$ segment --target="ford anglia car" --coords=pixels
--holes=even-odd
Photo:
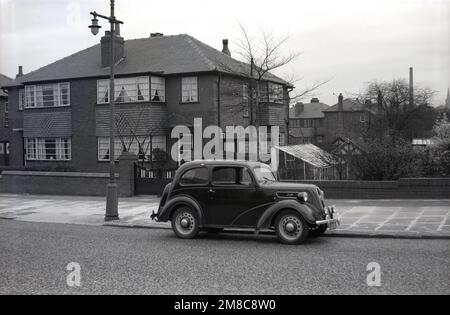
[[[290,244],[299,244],[305,241],[308,235],[318,236],[324,233],[328,229],[335,229],[339,224],[334,207],[325,206],[324,194],[317,186],[279,182],[269,166],[264,164],[253,162],[225,161],[197,161],[185,164],[178,170],[172,183],[165,187],[158,211],[152,214],[152,219],[161,222],[171,222],[173,230],[179,238],[188,239],[195,238],[200,231],[219,233],[226,228],[246,228],[254,230],[257,234],[260,230],[274,229],[281,243]]]

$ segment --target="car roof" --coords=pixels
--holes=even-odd
[[[246,166],[251,168],[258,167],[265,164],[258,162],[243,161],[235,160],[229,161],[231,160],[196,160],[198,161],[194,161],[183,164],[180,168],[180,170],[183,170],[199,166]]]

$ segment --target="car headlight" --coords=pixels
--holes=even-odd
[[[297,195],[297,199],[302,203],[304,204],[305,203],[308,201],[308,194],[306,192],[302,192]]]

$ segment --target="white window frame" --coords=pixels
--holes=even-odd
[[[20,89],[19,92],[19,100],[18,111],[23,111],[25,107],[25,89]]]
[[[27,161],[48,161],[52,162],[57,161],[71,161],[72,157],[71,138],[25,138],[25,155]],[[49,154],[47,146],[47,141],[54,141],[55,146],[54,151],[55,159],[47,158]]]
[[[199,101],[198,90],[198,77],[196,76],[194,77],[183,77],[181,81],[181,88],[182,92],[181,93],[182,103],[198,103]]]
[[[25,109],[36,108],[42,108],[65,107],[71,107],[71,101],[70,82],[62,82],[60,83],[51,84],[35,85],[29,85],[25,86]],[[45,100],[46,97],[50,97],[45,95],[44,91],[48,91],[52,90],[53,92],[52,99],[53,105],[45,105],[51,101],[49,100]],[[65,93],[61,92],[64,90],[68,91]],[[67,99],[64,102],[64,97]],[[19,103],[20,105],[20,98]]]
[[[121,78],[115,78],[115,92],[114,94],[116,104],[139,103],[150,102],[150,80],[148,76],[139,76],[141,77]],[[103,79],[101,80],[97,80],[97,104],[109,104],[110,99],[111,95],[110,90],[110,79]],[[121,96],[121,95],[122,91],[126,94]],[[141,97],[142,99],[138,99]]]
[[[162,103],[166,102],[166,97],[165,78],[163,77],[151,76],[150,83],[151,81],[151,102]],[[159,100],[156,100],[156,97],[159,97]],[[155,94],[158,93],[158,95]]]
[[[125,144],[126,149],[130,152],[135,154],[139,156],[141,153],[145,155],[145,160],[149,162],[150,151],[158,148],[167,153],[167,140],[166,136],[136,136],[124,136],[120,137],[115,137],[115,155],[116,161],[124,151],[122,146]],[[97,148],[98,157],[97,158],[99,162],[110,162],[109,155],[110,141],[109,137],[98,137],[97,140],[98,145]],[[153,162],[155,159],[153,155],[152,155]],[[151,138],[152,144],[150,145],[150,140]],[[143,144],[143,148],[139,147]],[[142,152],[139,150],[142,149]],[[108,158],[104,157],[108,156]]]

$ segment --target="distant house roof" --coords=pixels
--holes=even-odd
[[[331,154],[314,145],[310,144],[305,144],[303,145],[297,145],[277,147],[277,149],[318,168],[326,168],[330,167],[334,164],[338,164],[338,158]]]
[[[218,71],[242,76],[246,73],[250,73],[248,64],[239,61],[217,50],[186,34],[167,36],[129,40],[125,40],[125,58],[116,65],[116,74],[121,75],[145,73],[156,73],[164,75],[197,73],[202,72]],[[101,45],[97,44],[25,75],[13,81],[9,86],[14,86],[29,82],[47,81],[105,76],[109,75],[109,68],[103,68],[101,61]],[[275,75],[268,73],[264,79],[270,81],[291,86],[290,84]]]
[[[6,85],[12,81],[12,79],[0,73],[0,87]],[[5,97],[7,97],[7,95],[4,91],[0,89],[0,96]]]
[[[350,112],[359,111],[365,111],[366,109],[365,105],[358,101],[359,100],[345,99],[343,102],[343,110],[346,111]],[[339,103],[335,105],[323,111],[326,112],[338,112],[339,110]]]
[[[292,119],[313,119],[317,118],[317,119],[326,117],[325,116],[323,112],[323,111],[329,108],[330,108],[330,106],[326,104],[322,103],[306,103],[308,104],[303,104],[304,108],[304,109],[300,115],[296,115],[296,113],[295,106],[291,108],[290,109],[289,114],[289,118]]]

